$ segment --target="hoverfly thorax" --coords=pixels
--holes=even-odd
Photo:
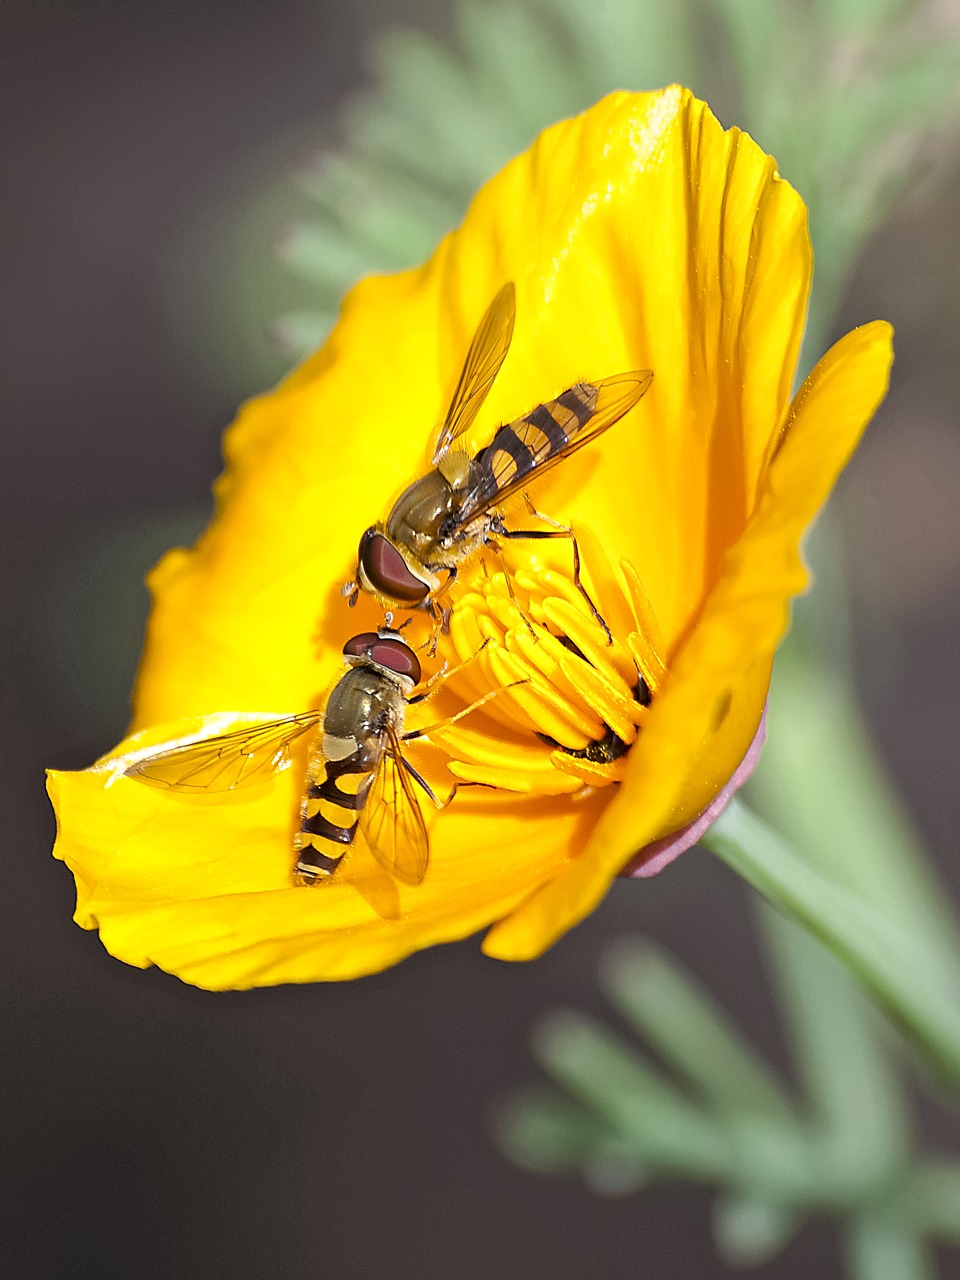
[[[586,594],[578,578],[579,557],[572,530],[533,512],[550,530],[507,530],[501,515],[502,507],[525,494],[527,486],[613,425],[632,409],[650,385],[653,373],[643,369],[591,382],[579,381],[517,419],[497,426],[487,445],[475,454],[465,451],[462,443],[486,398],[507,355],[512,338],[515,318],[515,288],[508,282],[491,302],[474,336],[447,412],[437,434],[431,458],[435,469],[416,480],[399,496],[384,523],[370,527],[361,538],[355,581],[343,588],[353,604],[360,589],[369,591],[387,605],[432,610],[437,620],[448,613],[436,603],[457,576],[458,566],[486,544],[496,548],[500,539],[568,537],[574,541],[574,570],[577,587]]]
[[[427,834],[413,780],[433,799],[432,793],[403,755],[403,742],[412,736],[403,730],[406,707],[422,677],[419,658],[398,632],[387,628],[352,636],[342,648],[347,667],[330,690],[324,707],[274,720],[256,720],[228,733],[167,746],[135,760],[124,773],[150,786],[177,792],[228,792],[264,783],[293,764],[292,745],[309,733],[297,828],[294,835],[295,879],[300,884],[319,884],[333,877],[360,831],[375,860],[396,879],[411,886],[422,882],[430,855]]]

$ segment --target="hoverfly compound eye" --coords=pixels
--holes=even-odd
[[[378,641],[379,637],[377,632],[365,632],[352,637],[344,644],[342,652],[344,657],[368,657],[372,645]]]
[[[429,595],[429,586],[411,573],[399,551],[385,536],[374,529],[368,529],[361,539],[358,558],[361,572],[374,591],[391,600],[405,604],[418,604]]]
[[[378,638],[376,642],[370,646],[368,653],[371,660],[386,669],[410,680],[415,685],[419,683],[421,678],[421,669],[419,661],[412,649],[403,640]]]

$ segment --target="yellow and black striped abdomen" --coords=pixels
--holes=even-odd
[[[594,414],[597,402],[597,387],[587,383],[578,383],[564,392],[556,399],[539,405],[523,417],[499,428],[490,444],[476,458],[487,487],[498,490],[520,481],[569,446]]]
[[[311,759],[300,809],[300,825],[294,841],[297,858],[295,873],[303,883],[315,883],[334,874],[353,841],[357,822],[372,775],[368,760],[364,761],[360,748],[343,759],[327,760],[319,749]]]

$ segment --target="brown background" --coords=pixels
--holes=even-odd
[[[202,336],[215,348],[216,306],[172,289],[177,262],[228,191],[242,204],[259,166],[274,164],[279,140],[310,130],[334,138],[331,111],[362,79],[361,42],[384,16],[368,8],[361,25],[347,1],[90,3],[0,7],[0,217],[2,465],[3,787],[0,1122],[3,1173],[0,1272],[16,1277],[357,1277],[725,1276],[708,1233],[709,1195],[686,1186],[656,1187],[631,1200],[599,1199],[571,1178],[534,1178],[507,1165],[490,1142],[490,1110],[509,1089],[537,1074],[526,1046],[530,1024],[561,1002],[607,1014],[592,974],[604,940],[626,930],[644,930],[675,951],[722,999],[773,1060],[787,1069],[740,885],[698,850],[656,882],[619,885],[599,912],[539,963],[514,968],[483,959],[474,941],[420,955],[388,973],[353,985],[206,995],[158,972],[124,968],[72,924],[73,882],[49,856],[54,824],[41,789],[42,766],[83,767],[122,734],[132,649],[145,607],[138,576],[177,526],[203,512],[219,461],[219,434],[247,386],[203,369]],[[840,493],[851,534],[860,689],[882,748],[954,893],[960,895],[958,760],[960,595],[958,277],[960,169],[949,168],[935,191],[911,197],[865,257],[843,309],[846,324],[885,315],[899,331],[895,388]],[[779,1277],[839,1274],[831,1226],[811,1225],[784,1255],[754,1274]],[[391,6],[388,18],[437,26],[444,7]],[[930,1116],[938,1147],[960,1147],[958,1124]],[[941,1274],[960,1276],[956,1253]]]

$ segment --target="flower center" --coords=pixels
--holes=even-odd
[[[473,701],[496,689],[499,693],[482,710],[498,724],[495,732],[478,732],[471,717],[429,735],[452,757],[447,766],[457,778],[522,793],[556,795],[619,782],[625,774],[626,758],[666,674],[658,628],[637,573],[628,561],[620,561],[619,572],[593,573],[590,595],[610,629],[612,641],[573,580],[551,568],[522,567],[508,576],[503,572],[475,576],[452,610],[449,641],[457,662],[467,664],[453,680],[460,696]]]

